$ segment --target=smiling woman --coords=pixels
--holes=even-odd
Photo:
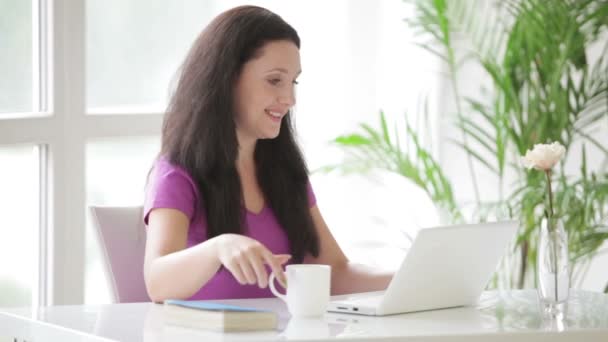
[[[141,205],[146,176],[158,151],[161,123],[167,104],[167,89],[175,90],[177,78],[172,78],[196,36],[218,13],[246,2],[241,0],[183,0],[172,2],[137,0],[70,0],[40,1],[2,0],[0,6],[4,8],[0,31],[0,51],[13,51],[0,59],[0,148],[41,145],[39,162],[16,170],[19,177],[41,172],[40,193],[23,205],[40,207],[40,220],[24,221],[15,215],[1,216],[4,229],[0,239],[22,252],[39,243],[35,240],[18,238],[15,234],[40,231],[40,246],[49,246],[38,263],[20,264],[19,273],[39,276],[24,286],[32,290],[30,298],[22,301],[40,305],[56,304],[107,303],[110,297],[102,273],[102,255],[96,252],[94,235],[84,229],[87,225],[86,205]],[[386,109],[388,89],[400,103],[407,92],[401,87],[412,77],[420,87],[422,78],[414,71],[423,71],[419,60],[412,60],[413,52],[393,53],[401,47],[404,12],[394,9],[403,5],[402,0],[373,1],[332,0],[320,6],[312,1],[253,0],[246,3],[263,4],[298,29],[298,35],[306,44],[299,50],[304,70],[297,88],[298,139],[311,170],[341,158],[341,152],[326,145],[328,141],[376,112],[379,107]],[[350,208],[336,189],[313,178],[311,182],[325,215],[336,236],[341,236],[342,247],[348,249],[354,230],[384,238],[362,220],[370,211],[337,215],[342,208]],[[287,65],[277,65],[266,71],[262,84],[270,88],[271,82],[286,86],[295,80],[295,72]],[[263,104],[260,110],[282,115],[279,136],[274,139],[259,139],[257,146],[279,138],[293,120],[294,109],[284,112],[275,111],[274,104]],[[254,203],[245,190],[248,215],[277,216],[267,200]],[[15,195],[8,186],[0,197],[8,199],[9,213],[17,213]],[[214,150],[223,154],[222,148],[231,138],[217,125],[210,125],[223,139]],[[7,176],[10,168],[3,167],[0,173],[13,185],[21,182]],[[0,287],[4,286],[8,268],[0,266]],[[201,96],[185,96],[185,101],[200,101]],[[405,79],[400,68],[410,67]],[[360,189],[360,184],[350,184],[349,189]],[[392,83],[380,76],[390,74]],[[247,62],[257,62],[259,58],[248,58]],[[353,253],[350,258],[364,261]],[[225,44],[218,51],[226,54]]]
[[[319,211],[302,154],[295,140],[291,119],[295,98],[296,79],[301,71],[299,48],[300,39],[296,31],[279,16],[261,7],[241,6],[222,13],[209,24],[195,42],[182,68],[178,85],[168,108],[163,126],[161,153],[150,175],[144,209],[144,218],[148,231],[144,271],[147,289],[152,301],[162,301],[169,298],[191,298],[202,299],[271,297],[267,282],[269,271],[275,272],[279,281],[285,282],[282,266],[287,263],[316,263],[332,265],[332,293],[340,293],[384,289],[392,274],[373,273],[364,267],[350,263],[332,236]]]

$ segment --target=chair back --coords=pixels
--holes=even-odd
[[[139,302],[146,302],[150,301],[145,285],[143,271],[146,236],[142,215],[142,207],[115,207],[89,206],[91,217],[102,252],[104,267],[106,271],[114,299],[116,303]]]

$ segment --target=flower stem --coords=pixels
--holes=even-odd
[[[553,265],[554,275],[554,287],[555,303],[559,302],[558,293],[558,257],[557,244],[556,237],[557,233],[555,230],[553,218],[554,213],[553,206],[552,192],[551,181],[551,170],[549,169],[545,171],[547,178],[547,184],[549,199],[549,211],[547,221],[547,232],[549,236],[549,242],[551,246],[552,261]]]
[[[549,197],[549,219],[551,219],[552,218],[554,213],[553,208],[552,190],[551,183],[551,170],[549,169],[545,171],[547,178],[547,185]],[[553,229],[552,224],[548,228]]]

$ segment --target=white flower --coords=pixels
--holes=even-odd
[[[536,144],[532,150],[528,150],[525,155],[521,159],[523,165],[529,169],[534,168],[538,170],[545,171],[550,170],[562,157],[565,153],[565,148],[558,141],[551,144]]]

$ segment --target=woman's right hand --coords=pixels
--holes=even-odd
[[[268,274],[263,264],[268,264],[278,280],[284,287],[286,282],[282,264],[286,263],[291,257],[289,254],[274,254],[258,241],[249,237],[237,234],[223,234],[215,237],[215,243],[217,256],[222,265],[227,268],[241,285],[248,284],[252,285],[257,283],[260,288],[265,288],[268,284]]]

